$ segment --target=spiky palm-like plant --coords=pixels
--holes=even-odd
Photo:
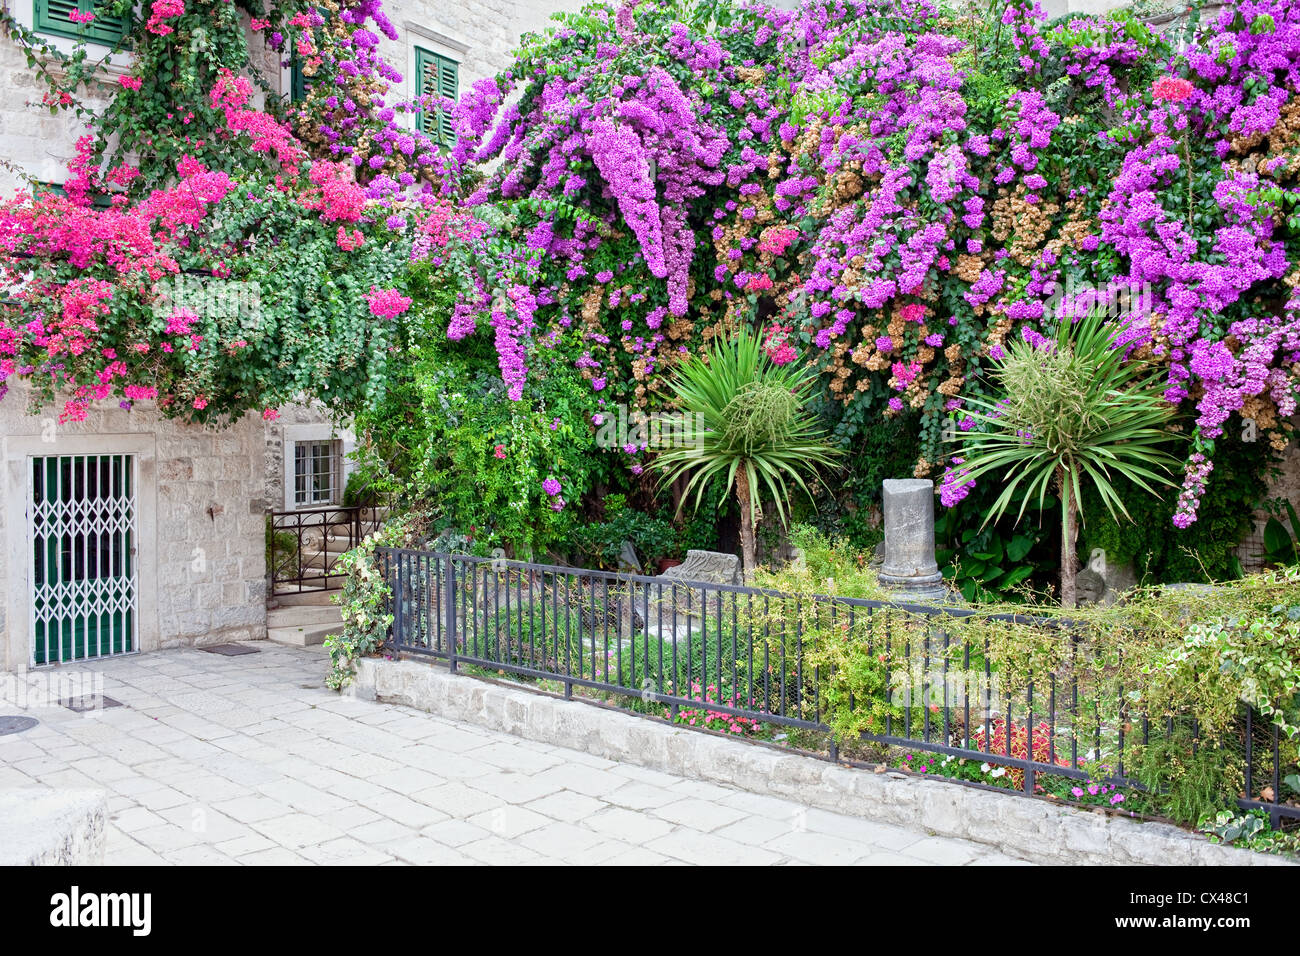
[[[1175,437],[1167,427],[1174,408],[1164,399],[1162,376],[1139,361],[1125,361],[1124,350],[1114,345],[1115,328],[1096,310],[1075,322],[1063,317],[1054,341],[1032,336],[1010,342],[991,376],[1006,396],[996,403],[970,397],[977,428],[960,436],[963,481],[973,482],[994,474],[1005,486],[985,517],[985,525],[1006,513],[1020,490],[1024,489],[1018,517],[1022,517],[1030,500],[1037,496],[1040,510],[1052,486],[1060,492],[1062,523],[1060,596],[1063,607],[1074,607],[1076,599],[1076,541],[1082,485],[1090,482],[1113,517],[1131,518],[1112,481],[1118,475],[1157,497],[1155,486],[1174,484],[1169,476],[1178,462],[1164,450]]]
[[[803,407],[815,381],[815,369],[793,363],[778,365],[771,361],[759,338],[744,327],[733,338],[716,337],[703,355],[690,355],[677,368],[670,386],[686,422],[680,444],[659,454],[654,462],[667,484],[689,475],[682,504],[693,494],[696,509],[706,488],[714,482],[724,482],[724,494],[734,488],[740,508],[743,561],[746,580],[751,580],[756,561],[755,535],[760,497],[764,492],[771,498],[783,523],[792,484],[809,493],[803,476],[834,462],[840,453],[827,440],[819,421]]]

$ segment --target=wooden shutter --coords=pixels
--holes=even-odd
[[[416,53],[419,94],[454,99],[458,98],[458,64],[449,58],[417,47]],[[454,142],[454,126],[452,118],[445,110],[436,108],[422,111],[418,118],[419,129],[440,145],[449,146]]]
[[[79,39],[83,39],[113,47],[123,38],[129,24],[129,18],[122,16],[111,16],[98,9],[94,0],[35,0],[34,7],[36,32]],[[95,20],[87,24],[77,23],[71,20],[69,14],[74,10],[96,13]]]

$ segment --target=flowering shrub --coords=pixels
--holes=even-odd
[[[554,33],[530,40],[507,73],[476,84],[459,105],[453,167],[499,160],[469,201],[508,203],[537,259],[531,320],[538,334],[556,334],[595,390],[646,407],[659,402],[664,372],[721,326],[778,317],[790,340],[813,348],[848,441],[873,417],[919,414],[923,448],[915,473],[928,474],[952,454],[942,443],[945,421],[962,421],[968,399],[991,392],[985,373],[1009,335],[1035,342],[1058,316],[1111,305],[1129,357],[1163,368],[1166,398],[1193,418],[1196,437],[1179,524],[1195,520],[1199,486],[1230,415],[1250,420],[1276,448],[1284,445],[1299,386],[1300,324],[1284,280],[1297,260],[1291,132],[1300,44],[1300,12],[1287,3],[1253,2],[1229,6],[1196,30],[1183,50],[1124,13],[1048,22],[1035,3],[994,2],[991,15],[945,16],[924,0],[809,0],[794,12],[745,3],[627,2],[564,16]],[[966,482],[956,472],[944,504],[959,501]],[[1139,290],[1138,302],[1116,302],[1115,290]],[[518,338],[497,335],[507,357]]]
[[[62,197],[45,191],[0,202],[0,280],[6,303],[0,310],[0,398],[14,375],[30,380],[38,403],[63,394],[62,421],[82,419],[92,400],[155,401],[165,414],[217,420],[252,408],[270,419],[277,404],[315,397],[346,413],[381,400],[399,331],[393,326],[414,301],[403,293],[410,261],[431,258],[452,274],[468,274],[470,256],[482,267],[481,230],[435,194],[431,143],[402,128],[393,109],[379,106],[377,75],[400,78],[374,55],[367,19],[386,24],[375,2],[317,5],[309,14],[283,3],[250,26],[235,5],[207,0],[158,0],[132,35],[134,72],[120,78],[106,111],[96,115],[77,98],[92,68],[85,47],[65,55],[0,13],[10,36],[32,52],[51,90],[47,101],[91,119],[91,131],[79,141]],[[303,68],[318,80],[357,94],[346,98],[348,136],[308,136],[305,106],[291,116],[273,96],[261,110],[251,105],[260,76],[249,54],[249,29],[268,32],[268,46],[284,50],[286,33],[307,33],[326,15],[337,20]],[[408,164],[402,147],[412,142],[421,150]]]
[[[987,730],[982,724],[971,733],[972,747],[986,753],[992,758],[1000,755],[1043,763],[1053,763],[1065,767],[1071,766],[1069,757],[1061,754],[1059,748],[1053,749],[1052,730],[1046,721],[1040,721],[1031,729],[1022,724],[1011,722],[1009,731],[1010,739],[1008,743],[1008,724],[1005,718],[1000,716],[992,719]],[[1006,766],[1006,775],[1015,789],[1024,789],[1024,769]],[[1034,792],[1043,792],[1043,787],[1036,783]],[[997,761],[991,758],[989,764],[996,767]]]
[[[960,502],[970,485],[944,436],[968,426],[971,399],[998,397],[987,372],[1009,341],[1038,341],[1057,316],[1108,307],[1128,359],[1160,369],[1166,397],[1192,428],[1177,524],[1194,523],[1222,436],[1247,424],[1273,449],[1286,443],[1300,385],[1300,331],[1294,287],[1300,219],[1294,157],[1300,9],[1276,0],[1227,5],[1178,44],[1123,12],[1050,21],[1032,1],[994,0],[989,9],[953,15],[924,0],[808,0],[792,11],[749,0],[621,0],[561,16],[553,31],[530,36],[507,71],[474,84],[459,104],[408,101],[397,92],[402,76],[379,55],[380,37],[397,35],[377,0],[280,0],[252,15],[221,0],[157,0],[131,32],[133,68],[114,85],[99,86],[86,48],[63,54],[1,11],[5,31],[32,55],[50,106],[93,120],[61,202],[49,199],[11,206],[4,232],[11,288],[27,281],[16,260],[59,269],[5,325],[7,375],[56,372],[78,401],[146,394],[208,415],[261,404],[321,380],[326,399],[350,405],[383,393],[382,368],[406,321],[427,305],[406,297],[412,262],[445,272],[450,320],[437,331],[451,353],[478,362],[489,349],[509,402],[535,404],[537,371],[567,364],[588,388],[573,423],[624,404],[647,414],[670,404],[665,377],[683,357],[743,323],[758,328],[774,362],[811,362],[822,374],[819,406],[844,447],[862,447],[894,420],[920,436],[915,474],[946,474],[944,504]],[[142,284],[177,274],[171,264],[274,288],[281,326],[245,332],[192,322],[194,339],[141,337],[155,301]],[[252,106],[264,49],[283,66],[295,57],[306,80],[305,100]],[[622,491],[639,487],[649,449],[629,440],[601,462]],[[408,121],[418,109],[451,110],[456,144],[443,153]],[[266,269],[266,247],[302,241],[312,253]],[[340,276],[320,302],[313,276]],[[564,481],[568,508],[590,487]],[[125,14],[127,0],[106,0],[100,14]],[[88,90],[111,97],[98,115]]]
[[[674,723],[741,736],[755,736],[762,728],[762,724],[754,719],[705,708],[681,707],[677,712]],[[727,694],[715,684],[705,685],[692,681],[688,697],[735,708],[752,708],[753,704],[747,701],[737,692]]]

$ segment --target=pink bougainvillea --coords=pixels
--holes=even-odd
[[[408,310],[412,302],[411,298],[403,295],[395,289],[379,289],[373,286],[366,297],[371,313],[377,317],[385,319],[393,319]]]

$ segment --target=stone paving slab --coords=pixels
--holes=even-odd
[[[22,711],[41,720],[33,730],[0,738],[0,788],[88,786],[103,791],[109,804],[104,862],[119,865],[441,864],[751,864],[1025,865],[987,845],[931,835],[923,830],[877,823],[603,758],[390,705],[343,698],[322,686],[327,661],[321,648],[294,648],[258,642],[259,655],[225,657],[185,648],[98,662],[106,694],[127,706],[79,714],[53,706]],[[0,714],[20,711],[0,704]]]

